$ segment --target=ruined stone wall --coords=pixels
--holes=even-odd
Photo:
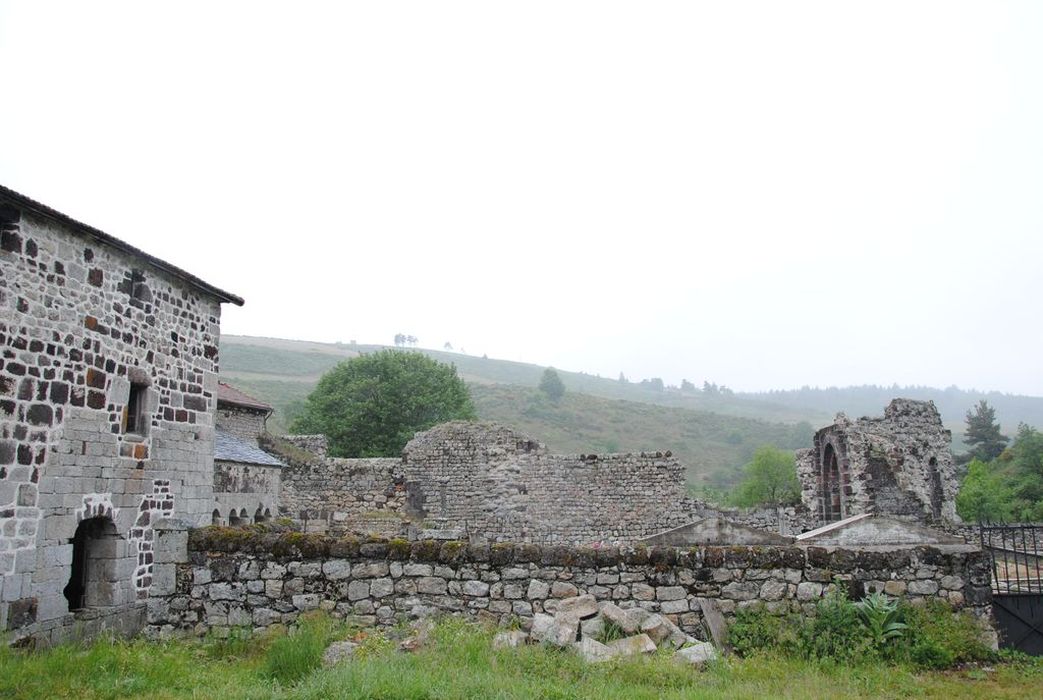
[[[255,444],[257,439],[265,430],[265,418],[268,413],[245,408],[223,404],[218,407],[216,415],[216,425],[223,430],[241,439]]]
[[[214,488],[215,510],[210,520],[215,524],[262,522],[278,516],[279,496],[281,489],[281,467],[215,460],[214,469]]]
[[[324,458],[298,448],[296,441],[268,436],[263,441],[264,446],[283,461],[279,499],[280,513],[308,525],[309,531],[330,531],[338,534],[351,531],[382,531],[389,520],[398,523],[405,517],[405,502],[404,483],[400,473],[401,460],[393,458],[344,459]]]
[[[931,521],[959,521],[954,508],[958,485],[951,450],[951,433],[943,427],[939,413],[932,402],[895,399],[886,407],[884,418],[863,418],[853,421],[839,413],[836,422],[816,432],[813,449],[798,452],[797,463],[803,502],[819,524],[864,513],[895,516]]]
[[[685,509],[683,466],[668,453],[593,455],[552,455],[535,440],[504,427],[479,423],[454,422],[417,435],[404,449],[402,467],[411,514],[443,521],[450,527],[464,527],[472,536],[497,541],[585,544],[595,542],[620,542],[645,536],[686,523],[691,517]]]
[[[212,454],[220,311],[219,301],[144,261],[55,221],[0,201],[0,483],[0,630],[45,632],[72,622],[63,590],[70,578],[73,536],[81,519],[107,517],[116,524],[122,555],[113,575],[118,577],[108,601],[114,606],[126,606],[147,594],[152,578],[152,520],[174,514],[197,526],[209,522],[212,508]],[[141,386],[143,427],[133,434],[122,427],[133,383]]]
[[[301,533],[227,538],[218,529],[193,532],[188,562],[164,565],[157,590],[167,594],[149,602],[149,630],[158,637],[186,631],[198,634],[240,626],[259,628],[293,621],[304,611],[321,608],[363,624],[389,624],[438,611],[456,613],[503,624],[520,617],[524,626],[536,612],[552,612],[560,599],[584,593],[628,607],[639,606],[667,615],[691,635],[704,636],[699,598],[714,599],[727,617],[743,607],[762,602],[774,613],[809,612],[836,578],[856,593],[879,591],[909,599],[937,597],[987,618],[991,603],[988,557],[970,547],[942,548],[921,547],[881,552],[788,547],[586,548],[516,544],[472,545],[457,543],[338,540]]]

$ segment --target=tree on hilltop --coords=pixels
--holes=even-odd
[[[964,440],[970,448],[970,453],[973,457],[985,462],[991,461],[1001,454],[1010,439],[1001,434],[999,425],[995,419],[995,409],[988,404],[986,400],[981,399],[973,411],[968,410],[965,420],[967,426]]]
[[[557,402],[564,394],[566,389],[557,372],[552,368],[547,368],[543,374],[539,386],[539,390],[545,394],[550,400]]]
[[[353,358],[339,364],[322,377],[292,425],[292,431],[300,433],[321,433],[328,437],[330,455],[336,457],[374,457],[398,455],[414,433],[451,420],[475,418],[475,411],[467,387],[458,375],[455,366],[438,362],[420,353],[395,351],[390,349]]]

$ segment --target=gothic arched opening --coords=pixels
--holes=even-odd
[[[63,591],[71,611],[94,607],[107,607],[115,604],[118,585],[116,578],[119,536],[113,521],[107,517],[94,517],[80,522],[72,540],[73,552],[70,580]]]
[[[843,518],[842,481],[840,463],[833,445],[828,443],[823,452],[821,467],[822,518],[824,522],[834,522]]]

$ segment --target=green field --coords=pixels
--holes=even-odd
[[[394,638],[316,623],[292,638],[277,630],[254,637],[238,631],[230,640],[99,642],[87,647],[69,646],[31,654],[0,647],[0,697],[21,700],[48,698],[110,699],[123,698],[180,699],[315,699],[354,698],[427,700],[444,699],[596,699],[601,700],[775,698],[963,698],[1020,699],[1040,696],[1043,667],[1031,661],[974,666],[947,672],[919,672],[904,666],[873,662],[850,666],[770,656],[721,660],[703,671],[678,663],[667,653],[594,665],[585,663],[572,653],[539,646],[494,651],[491,647],[492,629],[448,621],[436,627],[429,641],[412,654],[398,651]],[[321,654],[328,640],[351,635],[362,644],[357,656],[329,669],[320,667]]]

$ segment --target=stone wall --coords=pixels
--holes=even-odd
[[[106,568],[113,583],[108,606],[128,606],[147,594],[152,576],[152,521],[175,513],[194,526],[209,523],[212,506],[213,417],[218,361],[220,300],[165,269],[59,218],[49,217],[0,191],[0,475],[0,630],[45,635],[74,621],[62,590],[70,580],[74,536],[81,521],[94,517],[113,521],[121,543],[120,562]],[[140,407],[138,424],[132,431],[127,424],[132,394]]]
[[[951,433],[943,427],[939,413],[932,402],[895,399],[886,407],[884,418],[862,418],[852,421],[840,413],[833,424],[821,429],[815,435],[813,449],[798,452],[798,475],[801,481],[803,502],[816,521],[816,525],[864,513],[896,516],[929,521],[959,521],[954,508],[958,485],[951,450]]]
[[[216,416],[216,426],[243,440],[254,443],[265,430],[265,421],[267,412],[225,404],[218,405]]]
[[[231,524],[257,522],[262,522],[278,515],[282,467],[215,460],[214,467],[214,493],[215,505],[211,520],[212,524]]]
[[[683,524],[692,518],[684,511],[684,468],[669,452],[599,455],[553,455],[536,441],[505,427],[479,423],[452,422],[417,435],[403,450],[402,470],[406,481],[407,505],[412,515],[444,521],[449,527],[464,527],[472,536],[497,541],[586,544],[596,542],[620,542],[645,536]]]
[[[365,624],[390,624],[436,611],[459,613],[504,624],[518,617],[524,626],[535,612],[552,612],[560,599],[586,592],[624,607],[641,606],[667,615],[688,633],[704,638],[700,598],[715,600],[726,617],[739,608],[762,602],[773,612],[809,611],[837,578],[856,595],[877,590],[908,599],[938,597],[988,618],[991,602],[988,557],[970,547],[921,547],[887,551],[856,551],[808,547],[581,548],[524,544],[467,545],[461,542],[341,540],[315,535],[246,533],[210,528],[192,533],[188,562],[163,564],[156,590],[167,594],[149,601],[149,622],[152,633],[163,636],[186,630],[199,634],[240,626],[256,628],[293,621],[303,611],[320,608]]]

